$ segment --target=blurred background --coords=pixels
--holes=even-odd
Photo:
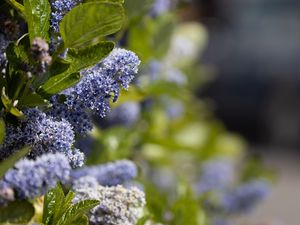
[[[250,142],[250,151],[262,153],[265,163],[275,168],[278,172],[279,178],[273,189],[272,196],[256,209],[257,213],[252,214],[251,221],[272,221],[272,224],[282,224],[297,225],[300,211],[300,156],[299,152],[300,138],[300,106],[299,102],[300,92],[300,25],[300,1],[294,0],[194,0],[191,5],[180,12],[185,20],[197,20],[204,24],[209,34],[208,43],[200,60],[211,72],[212,79],[198,93],[199,97],[208,98],[216,114],[230,131],[238,132]]]

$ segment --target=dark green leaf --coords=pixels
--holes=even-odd
[[[23,69],[21,68],[25,65],[30,63],[30,59],[29,54],[25,46],[21,44],[17,45],[14,43],[10,43],[6,49],[6,55],[9,62],[12,65],[17,69]],[[25,43],[25,40],[24,41]]]
[[[112,42],[99,42],[101,43],[81,49],[69,49],[67,56],[67,60],[71,63],[69,70],[66,72],[73,73],[85,68],[90,67],[98,63],[104,58],[112,51],[114,47],[114,43]]]
[[[0,119],[0,144],[2,144],[5,137],[5,131],[6,133],[5,128],[5,123],[3,119]]]
[[[50,78],[38,91],[38,93],[45,97],[49,97],[76,84],[80,79],[80,74],[78,73],[69,74],[67,73],[63,73]]]
[[[51,8],[50,4],[48,0],[24,0],[25,13],[28,26],[30,40],[31,44],[32,42],[35,37],[39,37],[45,40],[49,40],[49,38],[48,31],[50,26],[50,22],[49,21],[51,12]]]
[[[47,101],[42,97],[39,94],[35,93],[29,93],[27,94],[20,100],[19,105],[23,107],[33,107],[38,106],[47,105]]]
[[[63,214],[61,218],[58,222],[57,225],[72,225],[74,221],[75,221],[90,210],[99,204],[99,201],[97,200],[83,200],[73,205]]]
[[[154,1],[155,0],[142,0],[144,1],[138,0],[126,0],[124,6],[124,7],[126,11],[127,16],[130,20],[139,18],[140,17],[144,15],[151,7]]]
[[[57,183],[56,187],[50,190],[49,190],[45,196],[44,202],[43,217],[43,223],[46,225],[55,224],[54,217],[59,214],[62,205],[65,197],[64,193],[60,185],[58,184]]]
[[[25,10],[24,6],[15,0],[8,0],[9,3],[19,11],[21,15],[24,15],[25,11]]]
[[[29,153],[30,149],[31,148],[26,147],[18,151],[9,157],[4,160],[0,163],[0,180],[3,176],[16,162]]]
[[[31,219],[34,215],[34,208],[32,204],[27,201],[13,201],[15,202],[11,202],[6,206],[4,206],[0,207],[0,223],[4,223],[23,224],[27,224]]]
[[[75,7],[65,16],[60,24],[60,32],[66,48],[75,48],[84,47],[91,44],[93,42],[99,42],[99,38],[112,34],[118,31],[121,27],[123,23],[124,17],[124,12],[123,8],[120,4],[97,2],[88,2],[90,3],[81,4]]]

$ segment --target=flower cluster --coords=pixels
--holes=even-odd
[[[138,119],[139,118],[141,109],[139,103],[135,102],[126,102],[117,107],[113,109],[109,115],[107,117],[107,122],[111,125],[123,125],[127,127],[129,127],[135,123]]]
[[[222,206],[226,212],[233,213],[248,212],[259,202],[267,196],[270,190],[270,186],[268,182],[261,180],[254,180],[237,187],[232,191],[228,193],[225,194],[222,202]]]
[[[201,193],[213,190],[222,190],[228,187],[228,185],[232,182],[234,174],[234,170],[233,165],[229,161],[221,160],[212,160],[203,164],[202,167],[200,179],[201,180],[197,183],[196,188],[198,193]]]
[[[109,163],[97,166],[84,167],[76,170],[72,171],[72,179],[75,180],[85,177],[91,177],[95,178],[97,182],[101,185],[106,186],[114,186],[131,180],[137,176],[137,170],[136,166],[133,162],[126,160],[121,160],[113,163]]]
[[[135,188],[130,189],[126,189],[121,186],[110,187],[96,186],[98,187],[77,189],[76,191],[76,195],[74,199],[74,203],[75,203],[81,200],[90,199],[95,199],[100,201],[100,204],[94,208],[90,211],[89,218],[91,223],[97,225],[135,225],[142,214],[143,208],[145,204],[145,198],[144,193],[139,190]]]
[[[9,188],[14,189],[17,199],[32,199],[39,196],[45,194],[48,189],[55,186],[58,181],[64,184],[68,182],[70,177],[71,169],[68,160],[65,155],[59,153],[54,154],[45,154],[39,157],[35,160],[23,159],[16,163],[14,167],[7,172],[4,177],[1,181],[2,185],[2,190]]]
[[[83,1],[81,0],[56,0],[54,1],[52,0],[51,3],[52,10],[50,24],[52,25],[50,25],[53,31],[58,32],[59,32],[59,24],[62,19],[64,15],[77,5]]]
[[[155,0],[154,3],[153,7],[152,8],[150,13],[154,16],[158,16],[169,11],[171,7],[171,0]]]
[[[81,72],[82,79],[78,84],[73,87],[68,89],[61,93],[65,96],[65,101],[61,102],[60,100],[60,96],[54,96],[51,101],[53,105],[53,109],[48,113],[55,117],[63,118],[69,121],[72,125],[76,133],[84,134],[92,128],[91,121],[89,113],[102,117],[106,116],[110,109],[110,98],[112,97],[113,101],[117,101],[121,88],[127,89],[130,83],[133,79],[138,70],[138,65],[141,63],[139,59],[133,52],[122,49],[114,49],[111,54],[98,64],[92,68],[85,70]]]
[[[4,142],[0,148],[0,159],[6,158],[10,155],[15,151],[18,150],[25,145],[31,146],[31,151],[28,157],[34,158],[43,154],[48,153],[57,153],[55,152],[64,153],[69,159],[69,160],[74,167],[82,166],[84,159],[83,153],[78,150],[72,148],[74,141],[74,133],[70,124],[65,120],[57,121],[53,118],[47,115],[41,111],[37,109],[29,109],[24,112],[26,119],[20,122],[19,126],[8,125],[7,128],[6,138],[5,138]]]

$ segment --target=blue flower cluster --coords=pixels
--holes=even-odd
[[[73,149],[74,137],[75,139],[73,130],[71,126],[66,120],[56,121],[54,118],[47,115],[41,111],[37,109],[29,109],[24,112],[26,119],[20,122],[19,126],[8,125],[7,130],[6,137],[3,144],[0,147],[0,159],[4,159],[25,145],[30,146],[31,150],[29,157],[34,158],[43,154],[48,153],[57,153],[55,152],[64,153],[68,157],[71,164],[75,167],[79,167],[83,165],[84,155],[79,150]]]
[[[83,134],[87,133],[92,127],[89,113],[102,117],[106,116],[110,109],[110,99],[113,98],[114,103],[118,99],[121,88],[127,89],[130,83],[137,73],[140,60],[133,52],[122,49],[114,49],[108,57],[92,68],[85,70],[81,72],[82,79],[77,85],[62,92],[61,94],[65,96],[65,100],[63,102],[59,101],[61,96],[55,96],[50,100],[53,105],[53,109],[49,113],[51,116],[63,118],[70,122],[76,133]]]
[[[202,165],[201,175],[200,180],[197,184],[196,187],[197,192],[200,194],[204,192],[215,190],[222,190],[228,187],[228,185],[232,182],[234,174],[234,170],[233,165],[229,161],[223,160],[210,160]]]
[[[54,154],[45,154],[39,157],[35,160],[23,159],[16,163],[15,166],[6,173],[2,181],[3,187],[8,187],[12,188],[15,192],[17,199],[32,199],[39,196],[45,194],[48,189],[54,187],[58,181],[65,184],[69,181],[71,170],[67,157],[64,154],[58,153]]]
[[[154,16],[158,16],[169,11],[171,7],[171,0],[155,0],[154,3],[153,7],[152,8],[150,13]]]
[[[231,213],[249,212],[257,203],[263,199],[269,194],[270,190],[270,186],[268,182],[261,180],[254,180],[237,187],[237,188],[230,192],[225,194],[222,202],[222,206],[226,212]]]
[[[53,0],[51,2],[52,11],[54,11],[51,13],[50,26],[54,32],[59,32],[59,24],[65,14],[67,13],[73,8],[77,5],[83,1],[81,0],[57,0],[53,1]]]
[[[107,122],[111,125],[123,125],[127,127],[129,127],[135,123],[138,119],[140,115],[141,108],[138,102],[126,102],[113,109],[111,112],[107,117]]]
[[[76,170],[73,170],[71,175],[73,180],[76,180],[85,177],[91,177],[95,178],[100,185],[107,186],[114,186],[131,180],[137,176],[137,170],[136,166],[133,162],[126,160],[121,160],[113,163],[109,163],[97,166],[84,167]],[[89,178],[84,178],[87,179],[92,180]]]
[[[212,221],[212,225],[234,225],[234,224],[227,220],[223,218],[219,217],[218,218],[214,218]]]

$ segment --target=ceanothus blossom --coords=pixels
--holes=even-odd
[[[23,159],[17,162],[14,167],[7,171],[2,181],[5,185],[6,188],[10,188],[14,190],[16,199],[32,199],[40,196],[45,194],[49,189],[54,187],[58,181],[64,184],[69,182],[71,171],[71,167],[69,164],[68,159],[65,155],[60,153],[54,154],[45,154],[39,157],[35,160],[27,159]]]

